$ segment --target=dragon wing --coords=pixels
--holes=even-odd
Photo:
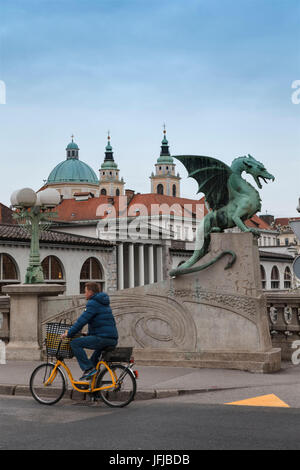
[[[181,155],[183,156],[171,156],[177,159],[184,165],[188,172],[188,176],[193,178],[199,183],[198,193],[203,192],[211,210],[216,210],[224,206],[229,202],[228,179],[232,172],[231,168],[224,163],[216,159],[205,156]]]

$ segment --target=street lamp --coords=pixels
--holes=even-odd
[[[50,211],[60,203],[60,195],[56,189],[48,188],[38,193],[29,188],[25,188],[13,192],[11,196],[11,203],[17,210],[14,216],[24,227],[29,233],[31,237],[31,241],[29,263],[26,273],[25,280],[25,284],[29,284],[44,283],[44,279],[43,270],[40,261],[40,251],[39,242],[40,232],[49,228],[51,224],[51,220],[56,214]]]

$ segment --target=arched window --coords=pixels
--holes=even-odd
[[[280,285],[280,280],[279,271],[277,267],[278,266],[273,266],[271,273],[271,288],[274,289],[279,289]]]
[[[164,193],[164,189],[162,184],[158,184],[157,187],[157,194],[159,194],[163,195]]]
[[[116,196],[120,196],[120,191],[117,187],[116,192]]]
[[[61,284],[65,283],[63,266],[62,265],[61,261],[55,256],[47,256],[42,262],[42,266],[43,270],[44,278],[46,282],[53,282]]]
[[[177,185],[173,184],[172,189],[172,193],[173,197],[176,197],[176,186]]]
[[[85,287],[85,283],[90,282],[97,282],[100,287],[100,291],[102,291],[104,287],[104,276],[102,267],[99,261],[96,258],[92,257],[86,260],[82,267],[80,275],[80,293],[84,293]]]
[[[107,193],[106,189],[102,189],[101,191],[101,195],[106,195]]]
[[[0,253],[0,293],[2,288],[2,287],[6,285],[19,282],[19,277],[18,268],[16,263],[14,259],[10,256],[6,254],[2,253]]]
[[[265,289],[266,287],[266,273],[264,268],[261,264],[260,266],[261,278],[262,284],[262,288]]]
[[[291,287],[292,276],[291,271],[289,267],[286,267],[284,274],[284,288],[286,289],[290,289]]]

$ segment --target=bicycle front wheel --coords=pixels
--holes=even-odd
[[[131,370],[121,364],[110,366],[116,381],[115,387],[107,390],[101,390],[97,392],[100,397],[104,403],[111,407],[123,407],[129,404],[134,398],[136,391],[136,379],[134,374]],[[106,387],[112,385],[112,380],[109,371],[105,368],[100,374],[97,379],[96,386],[95,388],[99,388]]]
[[[37,367],[33,372],[30,379],[30,390],[33,397],[38,403],[46,405],[51,405],[57,403],[63,396],[66,390],[66,383],[65,378],[61,370],[57,368],[52,378],[51,375],[54,369],[55,365],[51,363],[45,363]]]

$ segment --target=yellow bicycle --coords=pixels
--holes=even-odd
[[[68,377],[73,388],[81,393],[88,393],[93,400],[103,399],[101,400],[110,407],[124,407],[134,400],[137,388],[136,381],[138,375],[137,371],[133,371],[134,360],[131,356],[132,352],[132,348],[121,348],[107,347],[102,352],[96,367],[97,372],[90,381],[78,381],[74,380],[70,369],[64,361],[64,359],[73,357],[69,339],[61,339],[61,331],[65,331],[70,325],[54,323],[48,323],[46,340],[47,362],[40,365],[33,371],[30,380],[30,390],[33,397],[38,403],[45,405],[53,405],[62,399],[67,389]],[[49,356],[56,356],[56,362],[49,362]]]

